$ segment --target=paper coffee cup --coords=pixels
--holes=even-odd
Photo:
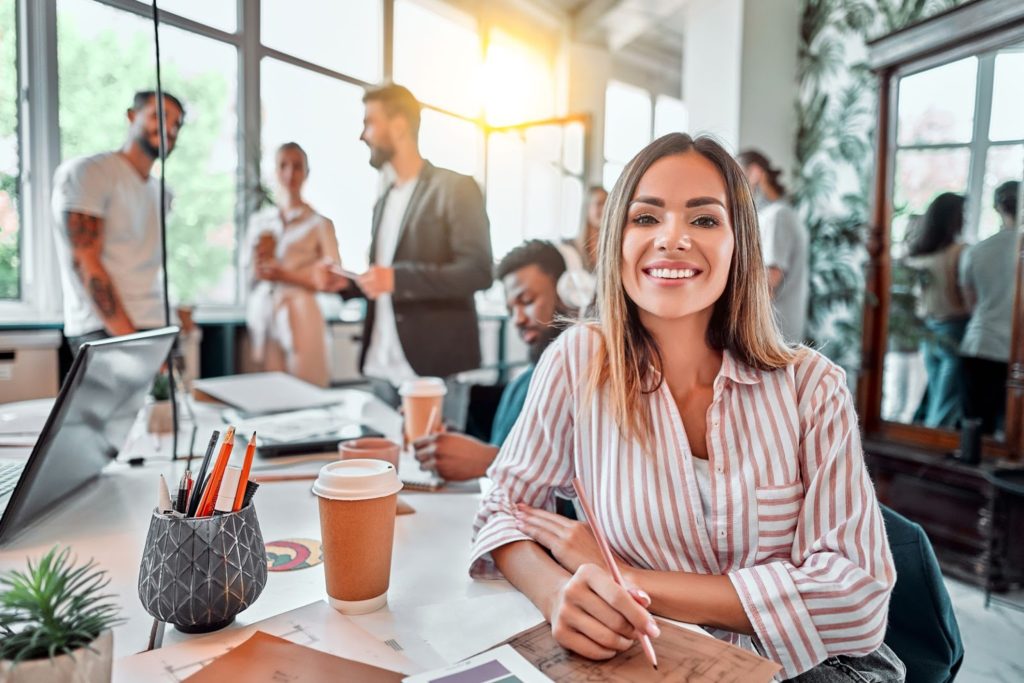
[[[370,437],[365,437],[341,442],[338,446],[339,455],[342,460],[361,459],[374,459],[381,460],[391,463],[397,471],[399,466],[400,445],[386,438]]]
[[[335,609],[346,614],[361,614],[374,611],[386,605],[391,566],[397,494],[402,487],[394,466],[384,461],[372,459],[352,459],[331,463],[323,467],[313,485],[313,493],[318,496],[322,536],[323,563],[329,603]]]
[[[424,377],[404,382],[398,391],[402,399],[406,440],[412,442],[437,431],[442,423],[442,410],[444,397],[447,393],[447,388],[443,379],[434,377]],[[432,414],[434,422],[430,424]]]

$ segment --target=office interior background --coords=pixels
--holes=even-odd
[[[358,272],[367,266],[372,208],[388,177],[370,167],[361,136],[364,88],[391,81],[407,86],[423,104],[420,150],[430,162],[474,177],[484,191],[495,260],[526,239],[567,240],[579,234],[588,186],[611,187],[630,158],[652,140],[670,131],[712,132],[733,152],[755,146],[785,171],[784,179],[810,238],[809,342],[843,366],[855,391],[879,498],[924,526],[943,565],[968,649],[963,680],[1020,680],[1024,667],[1019,650],[1024,618],[1011,607],[988,603],[994,548],[1005,555],[1001,588],[1018,587],[1024,567],[1021,517],[1001,518],[999,486],[942,459],[960,439],[955,426],[924,427],[914,417],[928,383],[913,285],[900,265],[912,221],[943,191],[965,194],[964,242],[979,242],[1001,228],[991,199],[997,185],[1024,177],[1024,40],[1017,25],[987,25],[991,35],[1020,37],[950,47],[918,61],[871,68],[872,43],[883,37],[897,54],[903,34],[909,47],[915,28],[983,4],[1002,12],[1014,2],[921,0],[160,0],[162,86],[185,100],[188,119],[165,171],[174,204],[166,222],[171,301],[192,307],[203,331],[200,373],[208,376],[248,370],[243,314],[248,289],[239,252],[249,217],[274,197],[273,153],[282,142],[298,141],[309,154],[308,202],[334,222],[343,265]],[[0,401],[53,396],[69,358],[60,334],[61,298],[50,205],[53,173],[62,160],[120,147],[131,93],[156,85],[152,5],[136,0],[0,0],[0,373]],[[500,284],[478,295],[484,358],[481,382],[496,382],[513,372],[527,352],[507,322]],[[356,339],[362,304],[324,295],[320,301],[332,329],[332,383],[359,382]],[[1006,428],[985,440],[986,464],[997,469],[1021,457],[1022,372],[1012,374]],[[929,494],[947,502],[958,523],[924,508]],[[1021,274],[1006,273],[1008,286],[1020,286]],[[1015,331],[1015,354],[1024,344],[1024,332]],[[933,488],[911,491],[914,477]]]

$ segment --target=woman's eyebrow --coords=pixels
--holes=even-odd
[[[716,198],[708,196],[703,196],[690,199],[686,203],[686,208],[692,208],[709,204],[716,204],[724,208],[726,208],[723,202]]]
[[[657,207],[664,208],[665,204],[664,200],[660,198],[651,196],[641,196],[634,199],[630,202],[631,206],[638,203],[652,205]]]

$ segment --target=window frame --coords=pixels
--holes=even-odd
[[[992,148],[1024,145],[1024,138],[994,141],[990,139],[990,130],[994,81],[995,60],[1001,49],[997,48],[989,51],[976,54],[975,93],[971,139],[967,142],[898,144],[893,144],[892,163],[895,172],[895,161],[901,151],[967,150],[969,154],[967,185],[963,190],[967,199],[963,235],[971,243],[977,240],[983,212],[987,209],[991,210],[990,199],[983,196],[984,182],[989,152]],[[958,57],[939,63],[928,63],[919,69],[899,74],[898,79],[894,86],[894,101],[898,102],[900,85],[903,79],[957,61],[962,57]],[[897,177],[894,171],[890,179],[889,193],[895,198]],[[899,130],[895,130],[893,140],[897,139]]]
[[[0,300],[0,326],[53,325],[62,322],[60,271],[54,255],[55,239],[50,208],[53,175],[60,163],[57,38],[57,0],[15,0],[18,20],[18,98],[19,194],[20,300]],[[161,26],[169,26],[229,45],[237,51],[237,145],[235,239],[240,246],[253,208],[250,189],[261,182],[261,61],[266,57],[324,76],[364,88],[378,85],[262,44],[260,33],[260,0],[235,0],[237,30],[231,32],[158,8]],[[483,147],[477,174],[486,195],[489,141],[491,132],[575,120],[584,123],[583,172],[570,174],[585,182],[590,176],[590,116],[580,115],[517,123],[513,126],[491,126],[486,123],[484,108],[475,116],[466,116],[425,100],[422,107],[471,123],[480,130]],[[240,269],[240,251],[236,245],[235,256],[237,297],[233,304],[198,303],[197,314],[201,319],[236,318],[244,311],[247,291],[244,273]],[[380,61],[382,82],[389,82],[393,76],[395,0],[380,0],[381,22]],[[151,20],[152,6],[144,0],[89,0]],[[485,56],[492,24],[473,15],[479,33],[482,60]],[[428,9],[434,8],[429,0],[412,0]],[[652,100],[652,128],[655,108]]]

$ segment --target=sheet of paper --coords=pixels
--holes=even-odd
[[[398,683],[402,678],[402,674],[325,653],[257,630],[250,638],[187,679],[187,683],[223,683],[227,681],[244,681],[248,683],[317,683],[328,680],[343,681],[359,681],[363,683]]]
[[[425,606],[414,609],[403,615],[403,623],[423,634],[424,640],[448,663],[453,663],[495,647],[521,632],[543,622],[543,616],[527,598],[516,590],[496,594]]]
[[[332,404],[338,400],[335,396],[319,387],[281,372],[268,372],[264,373],[253,373],[197,380],[192,384],[198,395],[204,394],[253,415],[257,414],[290,411]]]
[[[608,661],[597,662],[572,654],[560,647],[554,639],[549,624],[541,624],[511,639],[509,644],[555,683],[567,683],[584,680],[590,683],[632,683],[636,681],[685,681],[689,683],[767,683],[781,667],[777,664],[720,640],[679,627],[660,619],[661,637],[652,640],[658,661],[658,670],[653,670],[638,644]]]
[[[171,646],[122,658],[114,662],[112,681],[116,683],[134,683],[138,681],[175,683],[183,680],[259,631],[284,638],[290,641],[345,658],[363,662],[379,667],[408,674],[423,671],[426,667],[417,664],[396,649],[383,642],[333,609],[322,600],[243,628],[231,629]]]
[[[544,675],[511,647],[507,645],[481,654],[461,662],[433,671],[408,677],[402,683],[551,683],[551,679]]]

